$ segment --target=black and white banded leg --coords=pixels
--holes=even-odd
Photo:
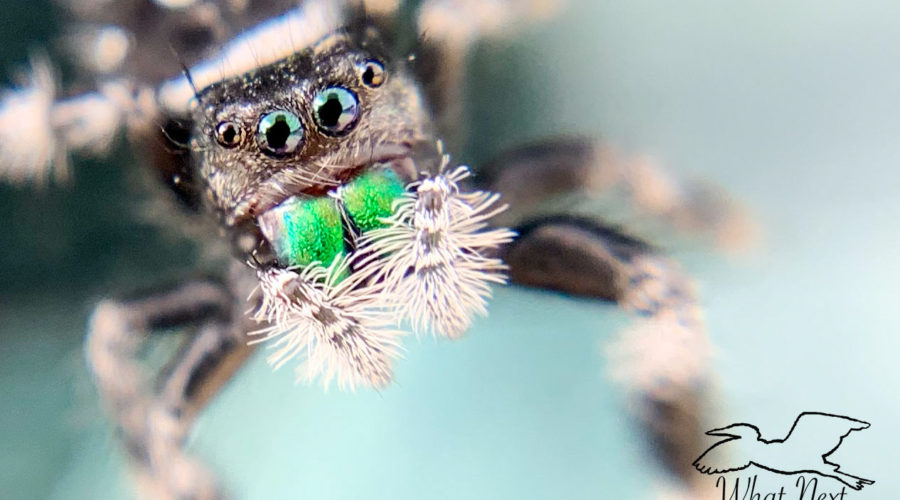
[[[221,490],[214,477],[203,464],[184,450],[184,443],[196,415],[232,374],[251,351],[241,337],[240,322],[234,320],[235,299],[221,284],[203,281],[187,283],[163,292],[132,300],[102,302],[96,308],[91,319],[87,343],[87,357],[102,398],[117,426],[136,471],[141,489],[151,498],[208,499],[221,497]],[[145,368],[142,358],[143,351],[153,335],[183,327],[194,328],[175,356],[155,375]]]
[[[612,301],[636,316],[635,321],[607,346],[612,376],[625,387],[631,408],[647,435],[654,452],[668,471],[687,484],[695,477],[691,465],[702,451],[705,414],[708,410],[710,344],[704,328],[699,306],[690,281],[677,264],[648,245],[591,219],[572,216],[552,216],[530,221],[518,227],[519,237],[504,249],[503,257],[510,269],[510,280],[518,284],[561,291],[566,293]]]
[[[488,185],[492,191],[501,193],[511,209],[495,218],[494,224],[509,225],[538,213],[574,213],[594,215],[600,210],[615,212],[604,215],[625,219],[615,221],[627,225],[631,231],[649,226],[648,233],[681,234],[713,244],[716,248],[728,251],[742,250],[753,244],[757,236],[757,229],[750,215],[722,189],[705,181],[676,175],[646,156],[626,157],[611,146],[587,137],[560,137],[531,143],[504,153],[484,166],[479,172],[482,183]]]
[[[627,390],[629,405],[657,458],[684,488],[680,495],[697,499],[709,493],[707,486],[698,483],[691,465],[703,450],[705,423],[711,410],[710,346],[697,296],[690,280],[677,263],[652,246],[590,215],[554,213],[545,206],[551,198],[576,190],[600,192],[617,183],[627,183],[631,174],[611,168],[591,141],[566,139],[542,143],[507,154],[486,168],[480,180],[488,189],[503,193],[503,200],[510,204],[510,213],[503,222],[516,228],[519,236],[503,249],[502,257],[508,266],[511,282],[611,301],[635,316],[633,321],[613,342],[606,342],[611,374]],[[683,213],[693,212],[700,221],[710,205],[687,196],[670,208]],[[714,232],[715,225],[701,227]],[[544,213],[529,218],[530,212]]]

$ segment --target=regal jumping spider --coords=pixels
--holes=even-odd
[[[86,349],[95,381],[147,492],[163,498],[216,498],[223,494],[211,472],[183,449],[193,419],[260,341],[273,349],[269,360],[276,366],[297,360],[297,377],[350,387],[390,384],[392,360],[400,349],[400,323],[452,339],[463,334],[475,314],[484,313],[491,283],[511,282],[612,301],[639,318],[614,349],[618,376],[635,402],[633,414],[665,466],[695,494],[690,465],[699,451],[708,396],[708,344],[693,288],[678,266],[651,246],[600,220],[599,215],[559,210],[556,200],[573,191],[592,197],[617,190],[638,210],[690,231],[728,235],[740,216],[731,205],[699,185],[677,180],[648,164],[613,161],[598,142],[579,138],[553,139],[516,149],[475,170],[451,166],[440,139],[452,141],[460,116],[458,103],[466,50],[480,36],[514,25],[540,10],[543,2],[430,0],[402,8],[392,0],[348,1],[307,0],[297,7],[287,0],[116,0],[112,3],[68,0],[78,27],[76,58],[96,91],[58,96],[49,63],[36,59],[28,82],[4,95],[0,110],[0,172],[10,182],[21,184],[65,175],[68,153],[101,154],[124,128],[130,144],[146,154],[146,165],[172,190],[172,219],[209,247],[222,272],[219,280],[190,281],[142,298],[103,301],[92,314]],[[184,346],[152,383],[140,359],[141,348],[156,332],[177,327],[188,332]],[[405,24],[413,24],[423,36],[405,45]]]

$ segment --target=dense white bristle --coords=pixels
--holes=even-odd
[[[55,96],[55,77],[48,62],[40,58],[34,58],[32,62],[31,71],[26,80],[20,88],[5,91],[0,100],[0,177],[15,183],[22,183],[32,181],[40,183],[52,174],[58,179],[64,179],[67,174],[67,164],[64,149],[60,146],[52,126],[52,113]]]
[[[100,91],[81,94],[62,100],[55,100],[55,77],[49,64],[44,59],[35,59],[26,85],[20,88],[6,91],[0,99],[0,179],[19,184],[27,182],[43,183],[49,179],[65,181],[68,176],[70,151],[85,151],[96,154],[106,153],[123,123],[123,114],[135,109],[131,86],[126,81],[112,81],[104,84]]]
[[[458,338],[468,328],[475,314],[486,314],[486,301],[491,295],[491,283],[505,283],[505,265],[487,253],[515,236],[509,229],[488,229],[487,220],[506,207],[496,205],[499,195],[480,191],[460,193],[459,182],[470,174],[465,166],[444,173],[450,158],[444,156],[440,174],[407,186],[407,192],[394,205],[394,214],[384,220],[386,227],[367,231],[359,240],[357,253],[337,258],[328,268],[315,264],[299,269],[268,269],[258,271],[262,301],[253,318],[268,325],[254,334],[262,337],[252,342],[270,341],[273,352],[268,361],[276,368],[297,357],[306,358],[298,368],[298,378],[308,381],[319,378],[327,385],[334,377],[342,388],[364,385],[383,386],[391,379],[390,359],[399,355],[401,332],[394,328],[405,319],[418,331],[432,330],[441,335]]]
[[[684,321],[675,310],[665,310],[653,316],[639,319],[636,324],[623,330],[616,341],[607,347],[611,365],[611,375],[631,392],[653,395],[658,398],[682,394],[684,389],[694,387],[704,383],[708,377],[713,349],[701,324]]]
[[[395,206],[395,215],[385,220],[387,227],[370,231],[360,241],[362,251],[371,253],[369,259],[381,259],[380,272],[397,313],[409,321],[416,331],[433,330],[442,336],[457,337],[465,332],[475,314],[486,314],[486,300],[491,296],[490,283],[505,283],[505,266],[499,259],[487,256],[487,252],[512,239],[515,234],[505,229],[488,229],[486,221],[505,207],[496,205],[499,195],[484,192],[460,193],[458,183],[470,174],[467,167],[459,167],[451,172],[444,172],[411,186],[410,190]],[[444,156],[442,170],[446,168],[450,158]]]
[[[712,350],[692,285],[675,262],[659,256],[645,256],[633,258],[629,265],[628,288],[621,299],[623,309],[640,315],[636,323],[625,329],[609,348],[612,376],[632,391],[663,397],[681,394],[684,388],[694,387],[705,382],[708,373]]]
[[[254,342],[270,341],[273,352],[267,360],[276,368],[297,357],[306,358],[297,368],[298,380],[311,381],[319,378],[326,387],[335,378],[339,387],[352,389],[359,385],[382,387],[389,383],[392,375],[391,360],[401,354],[400,336],[404,333],[392,327],[395,323],[394,317],[384,305],[384,286],[370,283],[370,275],[364,272],[351,272],[351,257],[340,257],[327,268],[317,263],[299,270],[269,269],[258,272],[263,301],[254,316],[256,320],[268,322],[269,326],[251,334],[263,336]]]

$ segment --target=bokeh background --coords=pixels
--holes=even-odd
[[[850,438],[831,459],[878,483],[847,498],[880,499],[900,496],[895,473],[900,415],[898,353],[900,274],[900,4],[890,1],[682,2],[571,0],[557,19],[525,29],[510,41],[479,46],[473,56],[467,106],[472,119],[469,147],[459,158],[476,163],[518,142],[547,135],[586,133],[601,136],[627,152],[652,154],[674,171],[701,175],[724,186],[751,209],[765,232],[761,247],[740,258],[724,257],[702,248],[680,245],[672,249],[698,280],[717,352],[716,365],[722,390],[721,425],[746,420],[778,438],[801,411],[830,411],[869,421],[873,427]],[[490,313],[460,342],[412,341],[397,368],[397,385],[381,392],[344,393],[294,385],[290,371],[273,373],[257,355],[201,418],[191,446],[216,466],[238,498],[650,498],[659,478],[623,411],[622,397],[608,380],[602,346],[628,319],[610,306],[544,292],[507,288],[497,290]],[[80,345],[91,304],[99,298],[187,274],[194,260],[190,247],[139,221],[132,156],[120,150],[113,161],[78,162],[70,185],[28,192],[0,185],[0,445],[0,499],[131,498],[117,450],[86,374]],[[57,10],[43,2],[6,1],[0,11],[0,65],[8,74],[59,30]]]

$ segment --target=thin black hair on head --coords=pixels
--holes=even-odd
[[[188,83],[191,88],[195,98],[199,99],[200,97],[199,93],[189,69],[183,57],[179,53],[171,42],[169,42],[169,47],[172,53],[178,61],[182,72]]]
[[[195,98],[199,100],[200,96],[197,88],[194,81],[189,69],[186,65],[183,60],[178,60],[181,67],[183,75],[184,75],[188,83],[191,88]]]

